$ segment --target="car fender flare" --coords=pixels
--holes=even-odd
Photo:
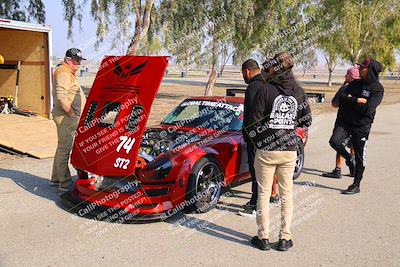
[[[204,157],[212,157],[216,160],[218,161],[219,152],[212,148],[208,147],[203,147],[195,150],[193,154],[192,152],[188,158],[189,161],[190,159],[191,165],[190,172],[192,169],[197,161]]]
[[[215,159],[218,163],[219,167],[222,169],[220,164],[219,163],[218,159],[219,153],[218,151],[212,148],[208,147],[199,147],[191,153],[187,155],[187,157],[184,161],[184,166],[179,173],[180,177],[185,177],[185,184],[187,181],[188,175],[189,175],[193,168],[196,163],[199,160],[204,157],[211,157]]]
[[[174,193],[174,199],[178,202],[183,201],[177,196],[184,195],[186,191],[188,183],[189,176],[192,170],[195,165],[201,158],[206,157],[211,157],[215,159],[221,169],[222,170],[217,157],[220,154],[216,150],[208,147],[204,148],[203,147],[199,147],[191,153],[186,155],[188,156],[183,161],[183,163],[176,180],[176,186],[177,190]]]

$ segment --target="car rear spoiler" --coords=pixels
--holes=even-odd
[[[227,89],[226,92],[226,96],[236,96],[237,93],[240,93],[245,94],[246,90],[247,89]]]
[[[306,94],[308,98],[312,99],[317,103],[321,103],[325,101],[325,93],[313,93],[307,92]],[[236,96],[236,94],[240,93],[245,94],[246,90],[247,89],[227,89],[226,92],[226,96]]]

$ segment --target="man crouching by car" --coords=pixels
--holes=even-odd
[[[293,173],[295,168],[296,156],[295,146],[296,142],[295,127],[309,127],[311,123],[311,116],[310,107],[304,90],[298,85],[293,76],[292,70],[293,64],[293,58],[287,51],[276,55],[270,62],[265,62],[270,66],[269,73],[274,77],[268,84],[257,92],[254,105],[249,110],[249,125],[246,129],[256,148],[256,152],[254,165],[258,187],[257,212],[256,220],[258,227],[258,235],[253,237],[250,243],[262,250],[267,250],[271,248],[269,241],[269,199],[274,175],[276,176],[279,188],[279,193],[281,197],[281,227],[279,238],[278,250],[287,251],[293,244],[291,237],[291,224],[293,213]]]

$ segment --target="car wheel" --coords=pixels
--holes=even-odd
[[[296,143],[296,149],[297,155],[295,167],[293,178],[293,180],[297,179],[300,175],[302,171],[304,164],[304,157],[305,159],[304,151],[304,147],[301,140],[300,141],[299,137]]]
[[[221,194],[223,175],[217,162],[217,161],[211,158],[201,158],[195,165],[192,170],[191,174],[189,176],[187,191],[187,197],[186,199],[188,204],[190,205],[186,207],[186,211],[189,212],[204,213],[214,208],[218,202]]]

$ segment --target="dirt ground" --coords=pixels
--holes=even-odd
[[[157,96],[152,107],[149,119],[147,124],[150,126],[158,123],[178,104],[187,97],[200,96],[204,95],[204,91],[207,81],[207,73],[196,71],[184,78],[180,78],[180,74],[166,74],[163,80]],[[322,92],[326,94],[325,103],[313,103],[312,108],[321,112],[333,112],[336,110],[330,106],[330,102],[336,92],[340,87],[343,81],[343,77],[339,75],[334,76],[332,87],[326,86],[326,76],[320,76],[315,79],[308,75],[303,78],[301,74],[295,72],[295,74],[301,85],[308,92]],[[238,70],[230,70],[224,72],[223,76],[218,79],[213,92],[214,96],[225,96],[227,88],[240,88],[245,89],[246,85],[243,81],[241,74]],[[383,104],[392,104],[400,102],[400,81],[388,80],[383,80],[382,83],[385,88],[385,95],[383,100]],[[89,92],[91,86],[94,80],[94,75],[87,74],[86,76],[80,78],[79,80],[86,93]]]

